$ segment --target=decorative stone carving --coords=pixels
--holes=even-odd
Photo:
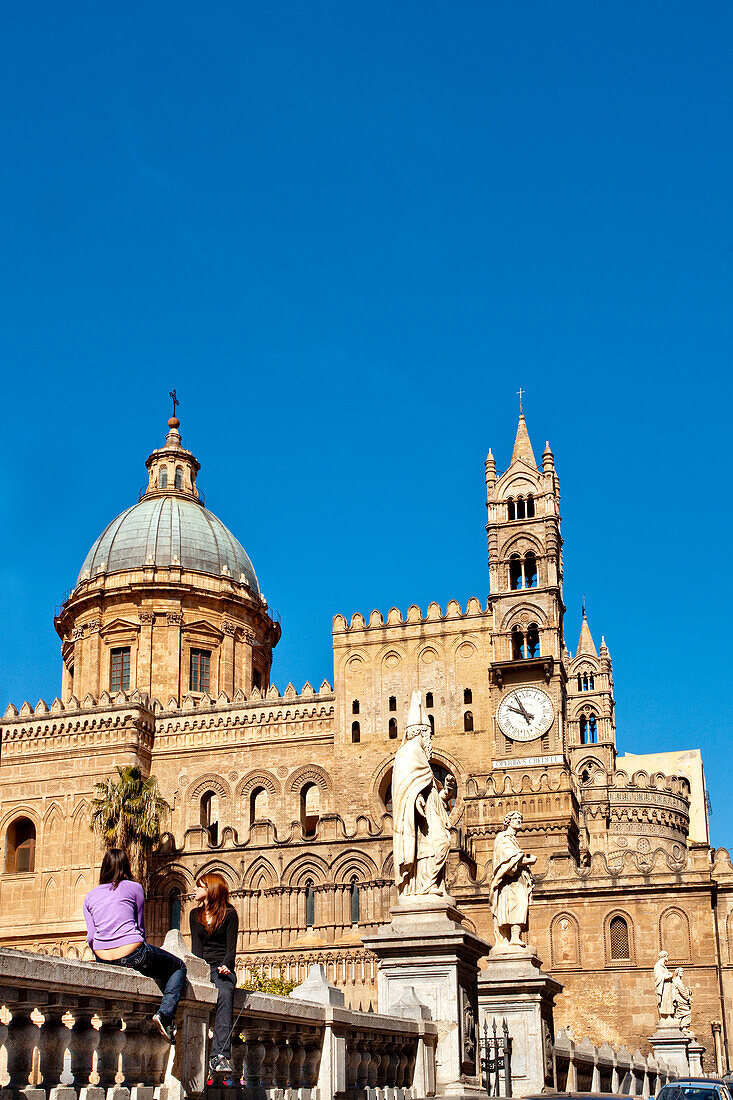
[[[183,614],[180,612],[170,611],[166,613],[167,622],[169,626],[182,625],[183,621]]]
[[[236,625],[228,621],[223,621],[221,626],[223,633],[230,636],[234,636],[236,633]]]
[[[675,970],[672,982],[674,1015],[681,1029],[689,1031],[691,1024],[691,1003],[692,997],[691,990],[686,987],[683,980],[683,968],[679,967]]]
[[[657,961],[654,966],[654,978],[658,1012],[660,1019],[660,1023],[667,1023],[675,1015],[674,1006],[674,999],[673,976],[667,965],[668,955],[667,951],[660,951]]]
[[[139,611],[139,621],[142,623],[153,623],[154,619],[154,613],[151,611]]]
[[[536,862],[536,857],[523,853],[515,837],[522,823],[522,814],[518,811],[512,811],[504,818],[504,830],[497,835],[494,844],[490,897],[494,924],[495,940],[494,953],[527,949],[521,938],[521,931],[527,929],[529,909],[534,881],[528,868]]]
[[[446,863],[450,844],[450,834],[448,822],[448,802],[452,792],[452,776],[443,785],[436,779],[430,764],[432,749],[432,729],[424,713],[421,692],[413,692],[408,714],[403,742],[395,755],[392,782],[393,820],[393,844],[395,879],[399,896],[446,895],[445,882]]]

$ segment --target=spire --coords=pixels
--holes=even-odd
[[[512,464],[517,460],[521,459],[536,469],[537,467],[525,421],[524,414],[520,412],[516,436],[511,460]]]
[[[588,624],[585,610],[585,606],[583,603],[582,620],[581,629],[576,653],[576,657],[582,654],[595,657],[598,656],[595,646]]]
[[[491,449],[489,449],[485,462],[485,476],[487,491],[495,485],[497,480],[496,473],[496,463]]]
[[[145,462],[148,472],[148,485],[143,495],[178,494],[192,498],[202,504],[205,500],[196,485],[196,477],[201,467],[193,453],[183,447],[180,431],[180,421],[176,415],[176,407],[179,403],[174,389],[170,394],[173,401],[173,414],[168,420],[168,430],[163,447],[154,450]]]

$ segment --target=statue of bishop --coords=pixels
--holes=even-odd
[[[442,785],[435,776],[430,764],[432,749],[432,729],[424,711],[421,692],[413,692],[408,713],[403,741],[395,756],[392,779],[394,872],[399,896],[446,895],[445,880],[447,858],[450,846],[449,803],[455,789],[455,780],[450,775]]]

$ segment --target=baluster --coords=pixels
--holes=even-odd
[[[322,1036],[318,1033],[312,1031],[306,1042],[306,1054],[304,1071],[306,1080],[305,1083],[306,1087],[313,1089],[317,1084],[321,1055]]]
[[[405,1048],[405,1040],[401,1040],[399,1047],[399,1067],[397,1073],[396,1085],[399,1087],[404,1089],[406,1085],[406,1070],[408,1062],[408,1059]]]
[[[397,1051],[397,1045],[395,1040],[390,1040],[386,1047],[387,1056],[389,1061],[386,1073],[386,1082],[387,1086],[392,1088],[396,1087],[400,1062],[399,1055]]]
[[[291,1039],[292,1057],[290,1063],[290,1084],[292,1088],[297,1089],[303,1087],[306,1052],[304,1047],[299,1038],[296,1036]]]
[[[405,1047],[405,1053],[407,1060],[407,1064],[405,1072],[405,1087],[411,1087],[413,1083],[417,1053],[417,1043],[412,1040],[407,1040]]]
[[[288,1089],[290,1082],[290,1068],[293,1057],[292,1036],[285,1035],[280,1041],[278,1051],[278,1056],[275,1068],[274,1080],[276,1087],[283,1089]]]
[[[260,1084],[261,1071],[266,1052],[260,1036],[247,1036],[245,1044],[244,1063],[244,1071],[246,1086],[250,1088],[257,1088]]]
[[[236,1028],[232,1037],[231,1058],[234,1072],[233,1076],[236,1083],[242,1081],[244,1074],[244,1068],[245,1046],[238,1032],[238,1028]]]
[[[361,1060],[361,1056],[357,1042],[357,1034],[351,1031],[347,1037],[346,1064],[346,1076],[347,1094],[353,1097],[357,1091],[358,1071]]]
[[[63,1020],[67,1010],[60,1002],[61,995],[54,993],[50,1004],[43,1006],[44,1021],[40,1029],[39,1041],[40,1053],[40,1069],[43,1086],[49,1090],[60,1084],[64,1066],[64,1056],[70,1031]]]
[[[262,1068],[262,1086],[267,1089],[274,1087],[275,1079],[275,1069],[278,1058],[278,1042],[277,1038],[273,1033],[263,1035],[262,1040],[265,1046],[265,1056]]]
[[[120,1071],[120,1055],[126,1039],[126,1034],[122,1029],[122,1022],[119,1010],[116,1006],[108,1006],[100,1014],[102,1018],[102,1023],[99,1030],[99,1041],[97,1049],[97,1064],[96,1069],[99,1080],[99,1086],[106,1090],[112,1088],[124,1079]]]
[[[7,1053],[7,1062],[6,1071],[9,1078],[8,1089],[16,1091],[29,1087],[34,1074],[34,1052],[40,1041],[40,1026],[30,1019],[35,1007],[35,1000],[30,1000],[30,990],[4,990],[3,1001],[13,1016],[7,1026],[5,1045]]]
[[[363,1092],[367,1085],[371,1060],[371,1053],[369,1049],[368,1041],[363,1037],[358,1044],[358,1048],[360,1056],[360,1061],[357,1070],[357,1087],[359,1092]]]
[[[379,1076],[379,1072],[382,1061],[382,1054],[375,1048],[380,1039],[375,1038],[374,1044],[370,1047],[371,1058],[369,1065],[367,1083],[369,1088],[374,1088],[380,1083]]]
[[[92,1025],[92,1017],[94,1013],[90,1006],[88,998],[80,998],[77,1004],[73,1009],[74,1021],[69,1031],[70,1069],[74,1087],[78,1090],[88,1085],[93,1071],[94,1053],[98,1046],[100,1039],[99,1033]]]
[[[131,1006],[126,1005],[124,1013],[125,1041],[122,1051],[122,1071],[124,1084],[130,1088],[143,1083],[143,1076],[145,1059],[143,1048],[145,1040],[143,1034],[143,1024],[146,1019],[146,1013],[132,1010]]]

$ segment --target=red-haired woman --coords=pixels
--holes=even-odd
[[[197,906],[190,912],[190,924],[192,952],[210,964],[211,979],[217,989],[218,995],[210,1061],[210,1068],[217,1073],[231,1073],[232,1067],[230,1059],[233,1024],[233,1003],[236,984],[235,961],[238,927],[238,915],[230,904],[228,886],[222,875],[213,872],[205,874],[197,880],[194,895]]]

